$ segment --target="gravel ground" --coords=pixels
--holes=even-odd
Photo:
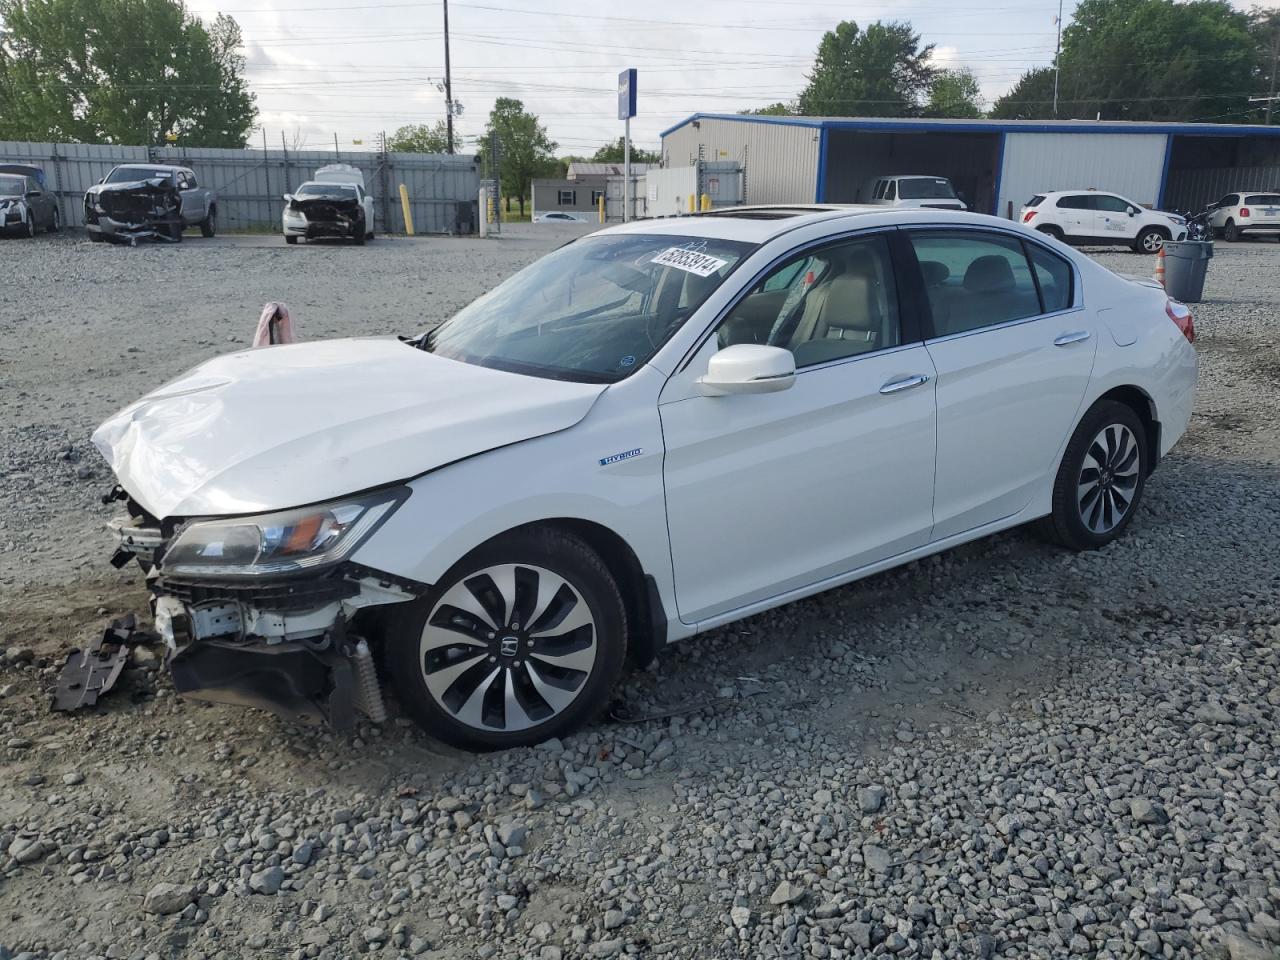
[[[1280,590],[1275,544],[1280,533],[1280,351],[1275,344],[1280,244],[1220,245],[1197,321],[1202,359],[1200,403],[1189,434],[1154,476],[1130,535],[1102,552],[1072,556],[1016,531],[757,617],[671,649],[621,689],[610,718],[561,743],[478,757],[441,748],[399,717],[350,739],[288,726],[265,713],[180,702],[144,650],[98,711],[69,717],[47,713],[47,692],[67,647],[144,601],[137,574],[107,568],[95,496],[108,481],[85,436],[111,410],[198,360],[246,341],[264,299],[289,301],[305,336],[409,331],[427,325],[568,235],[524,228],[498,241],[385,241],[364,250],[227,241],[124,250],[58,238],[4,243],[0,287],[0,660],[0,957],[514,957],[1214,957],[1255,960],[1280,956]],[[1108,251],[1097,257],[1120,272],[1148,273],[1150,259]]]

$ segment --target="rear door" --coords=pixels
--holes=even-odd
[[[1090,194],[1072,194],[1060,196],[1056,202],[1057,220],[1065,235],[1074,239],[1085,239],[1095,236],[1093,198]]]
[[[1097,340],[1092,316],[1083,309],[1071,263],[1039,244],[1002,231],[978,229],[920,229],[908,231],[921,273],[921,285],[925,290],[929,335],[925,343],[935,368],[938,426],[933,541],[939,541],[1001,521],[1022,511],[1056,468],[1058,455],[1075,424],[1091,374]]]

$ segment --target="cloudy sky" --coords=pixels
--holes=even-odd
[[[583,154],[622,134],[616,115],[616,76],[625,66],[639,69],[639,113],[632,130],[635,143],[656,149],[659,132],[693,112],[731,112],[794,97],[802,87],[822,33],[844,18],[863,25],[878,19],[909,20],[930,44],[940,65],[968,65],[980,79],[985,97],[993,99],[1007,90],[1027,68],[1047,64],[1054,54],[1058,0],[908,0],[900,3],[823,0],[646,0],[642,3],[557,0],[449,0],[453,95],[465,108],[456,128],[468,143],[481,132],[496,96],[515,96],[541,118],[562,154]],[[433,122],[444,117],[442,3],[400,0],[186,0],[194,12],[209,18],[221,11],[236,17],[244,32],[249,75],[270,144],[319,146],[356,141],[370,148],[379,133],[412,122]],[[1075,0],[1064,0],[1064,18],[1069,22]]]

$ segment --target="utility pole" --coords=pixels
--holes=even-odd
[[[1265,124],[1271,126],[1273,106],[1276,99],[1277,79],[1277,65],[1280,60],[1280,25],[1273,30],[1272,47],[1272,59],[1270,75],[1270,87],[1265,114]]]
[[[1054,90],[1053,99],[1053,117],[1058,118],[1061,42],[1062,26],[1063,0],[1059,0],[1059,9],[1057,19],[1057,40],[1055,58]]]
[[[445,69],[445,87],[447,134],[447,152],[452,155],[454,151],[454,143],[453,120],[454,115],[451,85],[451,77],[448,8],[448,0],[443,0],[443,18]]]

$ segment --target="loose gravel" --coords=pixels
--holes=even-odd
[[[1280,458],[1277,244],[1220,244],[1197,320],[1202,361],[1200,401],[1188,435],[1153,477],[1130,534],[1100,553],[1066,554],[1016,530],[731,626],[666,650],[653,667],[629,677],[608,717],[565,741],[481,757],[456,752],[428,740],[401,715],[349,738],[285,724],[265,713],[179,701],[149,650],[138,649],[119,689],[88,714],[50,715],[47,695],[67,648],[144,601],[137,574],[107,569],[95,495],[108,480],[85,435],[104,414],[193,362],[246,341],[264,299],[285,299],[296,309],[304,336],[411,331],[427,325],[565,237],[526,230],[497,241],[379,241],[368,249],[259,247],[231,240],[126,251],[62,239],[4,243],[0,297],[0,733],[0,958],[381,958],[816,957],[1148,957],[1259,960],[1280,956]],[[1100,251],[1099,260],[1121,272],[1148,273],[1150,258]]]

